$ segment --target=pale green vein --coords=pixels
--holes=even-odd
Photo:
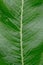
[[[24,61],[23,52],[23,47],[22,36],[22,27],[23,15],[23,10],[24,0],[22,0],[21,12],[21,19],[20,24],[21,22],[20,33],[20,38],[21,50],[21,57],[22,65],[24,65]]]

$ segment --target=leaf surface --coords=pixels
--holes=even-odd
[[[43,65],[43,0],[0,0],[0,65]]]

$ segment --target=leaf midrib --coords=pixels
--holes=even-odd
[[[21,61],[22,65],[24,65],[24,61],[23,52],[23,47],[22,36],[22,27],[23,15],[23,10],[24,0],[22,0],[21,11],[21,18],[20,25],[21,23],[20,28],[20,39],[21,51]]]

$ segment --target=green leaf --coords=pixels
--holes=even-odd
[[[43,0],[0,0],[0,65],[43,65]]]

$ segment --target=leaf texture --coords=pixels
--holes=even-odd
[[[0,65],[43,65],[43,0],[0,0]]]

